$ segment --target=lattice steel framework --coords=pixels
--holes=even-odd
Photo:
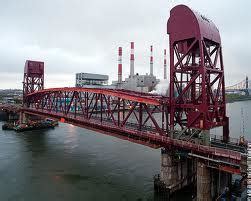
[[[178,127],[182,129],[187,128],[198,128],[204,130],[208,130],[214,127],[220,126],[224,126],[224,140],[227,141],[229,136],[228,127],[228,119],[226,116],[225,91],[224,70],[223,63],[222,50],[219,32],[215,25],[207,18],[193,11],[185,5],[175,6],[171,11],[171,15],[168,21],[167,29],[170,39],[170,119],[171,131]]]
[[[25,103],[26,101],[26,97],[27,95],[36,91],[44,89],[44,62],[37,61],[33,61],[27,60],[25,64],[24,74],[23,83],[23,99]]]
[[[206,158],[210,156],[210,160],[215,159],[212,165],[218,168],[225,168],[229,172],[240,174],[242,170],[239,165],[241,161],[241,154],[235,151],[218,148],[172,138],[168,134],[168,125],[169,103],[167,98],[161,96],[122,90],[83,88],[53,88],[38,91],[27,95],[27,99],[26,106],[22,109],[26,114],[39,115],[53,118],[79,126],[84,127],[102,132],[108,133],[124,139],[148,146],[163,147],[169,147],[174,149],[195,153]]]
[[[145,130],[157,132],[160,136],[166,134],[168,128],[166,123],[167,105],[163,106],[161,96],[155,95],[145,94],[122,90],[99,89],[79,88],[58,88],[56,89],[43,90],[35,93],[31,93],[26,104],[30,108],[35,108],[41,111],[59,113],[65,117],[70,116],[76,118],[80,118],[86,121],[93,119],[101,123],[105,121],[111,123],[112,126],[117,126],[125,129],[128,125],[132,129],[142,131],[140,130]],[[156,117],[153,116],[160,112],[159,118],[157,123]]]

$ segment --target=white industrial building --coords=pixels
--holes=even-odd
[[[102,87],[106,88],[108,87],[108,83],[109,77],[108,75],[97,74],[87,73],[76,73],[76,87],[96,87]]]

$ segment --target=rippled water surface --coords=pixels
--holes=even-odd
[[[66,124],[61,124],[56,129],[43,131],[31,131],[20,134],[12,131],[0,131],[0,200],[17,201],[87,201],[117,201],[136,200],[134,201],[154,200],[153,191],[153,175],[159,173],[160,167],[160,151],[92,131]],[[241,108],[243,108],[245,119],[244,125],[247,132],[246,136],[250,136],[251,128],[251,123],[249,119],[251,118],[251,101],[233,103],[228,105],[231,127],[230,125],[232,136],[238,136],[242,129]],[[190,200],[186,197],[177,199],[178,200]],[[0,122],[1,127],[4,122]]]

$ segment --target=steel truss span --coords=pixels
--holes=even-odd
[[[171,138],[169,134],[169,124],[170,114],[168,105],[168,98],[160,96],[121,90],[101,89],[79,88],[58,88],[54,89],[42,90],[27,95],[26,104],[23,109],[25,113],[51,117],[65,121],[77,125],[82,125],[91,128],[107,132],[114,133],[124,136],[131,139],[138,140],[143,144],[148,145],[150,144],[159,147],[174,147],[179,150],[185,151],[194,155],[198,154],[203,157],[209,157],[219,166],[217,161],[221,161],[221,166],[229,171],[236,173],[241,173],[240,167],[241,155],[239,152],[201,145],[182,140]]]
[[[246,160],[242,150],[245,146],[231,142],[229,135],[229,120],[226,113],[224,69],[220,35],[218,29],[211,20],[183,5],[177,5],[171,11],[167,26],[167,32],[169,36],[170,58],[170,72],[169,97],[161,96],[118,89],[76,88],[60,88],[44,89],[44,65],[40,62],[28,61],[25,66],[24,81],[24,103],[23,112],[33,114],[52,117],[80,126],[84,126],[119,135],[146,145],[150,144],[185,153],[189,157],[195,157],[199,160],[203,160],[208,166],[228,172],[239,174],[246,171],[242,163]],[[221,140],[209,138],[209,130],[219,126],[223,126],[223,135]]]
[[[55,88],[57,89],[42,90],[28,95],[26,106],[29,108],[35,108],[42,111],[57,113],[61,113],[63,117],[71,117],[83,119],[88,121],[93,119],[102,123],[108,122],[113,126],[121,128],[144,131],[145,130],[151,131],[157,133],[160,135],[164,135],[168,129],[166,122],[167,107],[162,103],[166,100],[160,96],[134,92],[123,90],[99,89],[86,88]]]

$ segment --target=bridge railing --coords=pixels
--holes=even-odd
[[[247,139],[246,141],[245,139],[240,137],[240,138],[229,137],[229,143],[238,145],[241,144],[245,144],[247,143]],[[218,141],[223,142],[223,136],[215,135],[212,134],[210,135],[211,141]]]

